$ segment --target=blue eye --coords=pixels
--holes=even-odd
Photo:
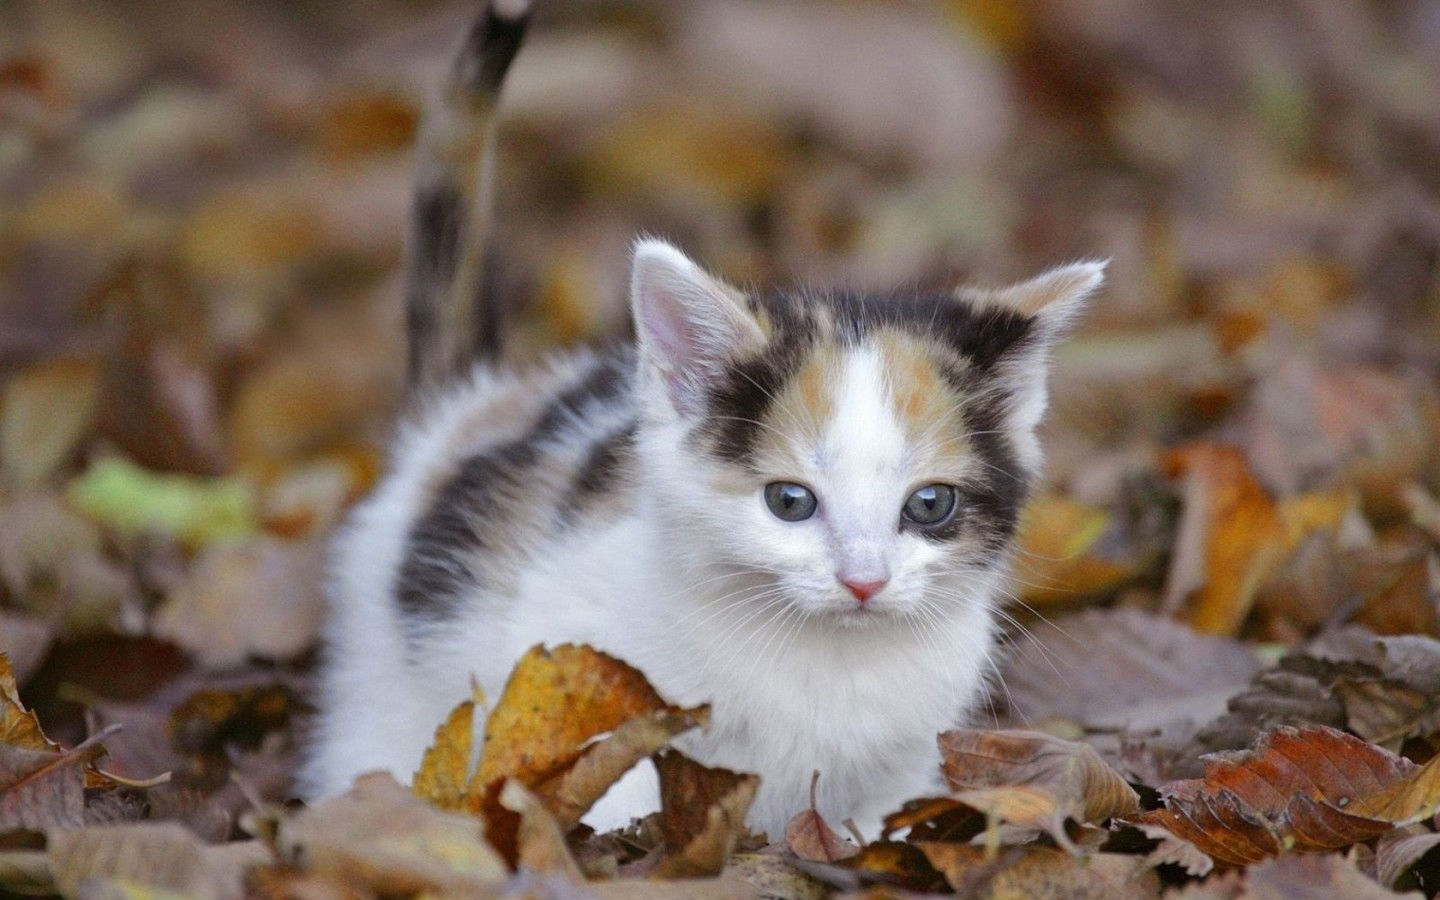
[[[790,482],[774,482],[767,485],[764,490],[765,501],[771,512],[779,519],[789,522],[797,522],[810,518],[816,510],[818,501],[814,493],[802,485]]]
[[[951,516],[957,505],[957,494],[955,488],[942,484],[931,484],[918,489],[908,497],[902,509],[902,518],[919,525],[931,526],[941,524]]]

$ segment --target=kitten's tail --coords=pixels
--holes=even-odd
[[[487,301],[482,271],[494,173],[494,115],[503,79],[519,47],[529,16],[530,0],[485,0],[482,10],[469,29],[441,93],[426,113],[417,148],[417,174],[409,226],[405,281],[408,346],[408,388],[413,393],[440,384],[465,368],[479,353],[497,348],[492,304]]]

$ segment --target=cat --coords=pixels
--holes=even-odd
[[[1047,354],[1103,278],[1103,262],[1072,263],[1010,288],[927,293],[744,292],[711,275],[663,239],[643,238],[634,243],[630,291],[635,337],[630,344],[569,353],[528,367],[502,368],[474,350],[495,99],[526,24],[525,3],[494,0],[467,34],[441,103],[425,123],[411,225],[407,300],[413,409],[396,442],[389,470],[336,537],[318,719],[303,778],[311,796],[343,791],[357,774],[379,768],[410,779],[436,726],[476,682],[494,699],[519,655],[535,644],[588,643],[640,668],[671,703],[713,705],[712,725],[678,740],[680,749],[704,762],[762,776],[748,824],[775,837],[808,802],[812,771],[819,771],[817,809],[832,822],[853,818],[869,835],[900,801],[939,789],[937,733],[963,722],[984,691],[1022,503],[1042,461],[1035,430],[1046,407]],[[622,779],[585,818],[600,830],[658,808],[654,771],[644,763]]]

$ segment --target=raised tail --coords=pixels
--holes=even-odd
[[[503,79],[521,43],[529,15],[530,0],[488,0],[468,31],[439,97],[426,112],[417,150],[417,174],[409,227],[405,280],[408,345],[408,387],[412,394],[444,382],[468,366],[486,343],[482,326],[493,305],[484,296],[483,264],[494,174],[495,112]]]

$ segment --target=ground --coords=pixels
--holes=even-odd
[[[467,749],[443,737],[420,793],[374,779],[331,807],[287,805],[323,603],[319,583],[325,536],[379,472],[404,373],[398,270],[416,124],[471,4],[386,0],[332,4],[22,1],[0,6],[0,645],[8,659],[0,750],[0,883],[6,891],[70,896],[243,895],[634,895],[646,885],[603,880],[694,876],[665,895],[888,896],[902,890],[981,896],[1278,896],[1438,891],[1440,771],[1440,451],[1440,14],[1433,3],[1218,2],[617,2],[544,4],[505,95],[495,255],[511,358],[622,331],[627,248],[638,233],[663,235],[733,282],[871,286],[1001,283],[1080,257],[1110,257],[1108,285],[1055,363],[1046,478],[1026,515],[1006,667],[976,728],[944,737],[950,795],[896,807],[893,840],[856,849],[842,824],[800,810],[786,835],[747,836],[732,824],[753,784],[665,753],[668,809],[626,836],[563,835],[598,780],[704,718],[651,699],[619,665],[568,649],[555,664],[580,679],[604,670],[627,687],[575,726],[488,745],[474,774]],[[553,765],[543,773],[512,762],[544,745]]]

